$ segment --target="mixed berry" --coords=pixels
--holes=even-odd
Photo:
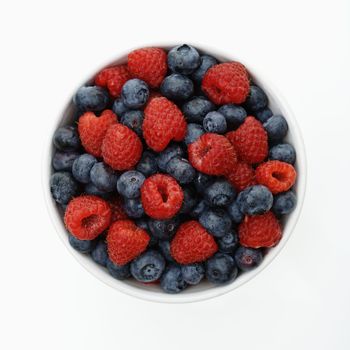
[[[269,107],[267,94],[255,85],[244,65],[237,62],[223,62],[188,45],[181,45],[166,51],[161,48],[141,48],[130,53],[125,64],[105,68],[95,76],[93,83],[80,88],[73,97],[75,123],[58,128],[53,136],[54,154],[52,158],[53,173],[50,182],[52,196],[62,211],[70,245],[79,252],[90,255],[94,262],[106,268],[113,277],[120,280],[131,278],[143,283],[158,283],[166,293],[177,293],[206,279],[213,284],[223,284],[233,281],[238,275],[259,265],[270,247],[277,245],[282,236],[281,218],[292,212],[296,205],[296,196],[292,190],[297,177],[295,168],[296,154],[293,145],[283,141],[288,132],[287,120],[281,115],[274,115]]]

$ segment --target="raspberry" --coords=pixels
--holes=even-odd
[[[107,234],[107,241],[108,255],[112,262],[118,265],[124,265],[132,260],[145,251],[148,245],[150,238],[146,231],[138,227],[135,223],[130,220],[120,220],[113,223],[110,227]]]
[[[244,189],[249,186],[256,184],[255,177],[255,172],[253,168],[250,164],[243,162],[239,162],[234,170],[228,174],[226,176],[229,181],[235,188],[238,192],[242,191]]]
[[[207,259],[217,252],[218,247],[213,237],[197,221],[193,220],[184,223],[180,226],[173,239],[170,246],[170,251],[173,258],[180,264],[188,264],[205,261]]]
[[[143,135],[148,146],[157,152],[163,151],[172,140],[178,141],[182,141],[186,135],[187,127],[185,119],[181,111],[175,104],[164,97],[155,97],[147,105],[144,112],[143,131]]]
[[[181,208],[184,197],[182,189],[178,183],[171,176],[160,174],[156,174],[145,180],[141,188],[141,201],[146,214],[155,219],[161,220],[172,218]]]
[[[127,65],[118,65],[116,66],[108,67],[99,72],[95,78],[95,84],[102,87],[107,87],[108,90],[111,96],[115,97],[115,98],[120,96],[122,87],[126,81],[132,78],[132,77],[128,70]]]
[[[87,112],[82,115],[79,119],[78,124],[78,130],[82,145],[86,151],[96,157],[101,157],[101,148],[103,140],[108,128],[113,124],[117,123],[117,116],[110,110],[106,110],[102,112],[101,117],[97,117],[93,112]]]
[[[244,102],[249,92],[249,79],[248,74],[244,66],[237,62],[230,62],[215,65],[208,70],[204,76],[202,83],[202,89],[215,104],[221,105],[231,103],[239,104]]]
[[[129,218],[128,217],[123,208],[123,204],[122,199],[120,196],[116,195],[112,197],[114,198],[109,199],[109,201],[108,202],[111,208],[112,215],[111,217],[111,221],[112,223],[118,220],[121,220]]]
[[[109,226],[111,219],[111,209],[108,203],[104,200],[96,196],[90,195],[84,195],[75,198],[70,201],[66,209],[64,219],[65,224],[69,232],[78,239],[83,240],[91,240],[95,238],[105,230]]]
[[[167,54],[163,49],[159,48],[142,48],[137,50],[132,51],[128,56],[128,68],[131,73],[134,76],[148,83],[150,87],[154,88],[159,87],[165,76],[167,72]]]
[[[188,146],[189,161],[191,162],[192,166],[201,172],[211,175],[224,175],[233,171],[237,163],[237,158],[235,150],[231,143],[224,136],[211,133],[207,133]]]
[[[104,161],[114,169],[119,171],[124,170],[128,170],[134,167],[141,157],[142,153],[142,144],[138,136],[132,130],[125,126],[121,124],[115,124],[110,127],[107,131],[104,139],[102,145],[102,154]]]
[[[281,239],[282,233],[280,225],[278,221],[272,212],[268,212],[264,214],[256,216],[246,216],[242,223],[239,226],[238,232],[239,234],[239,240],[241,245],[247,247],[253,248],[268,247],[272,247],[276,245],[279,241]]]
[[[264,185],[269,188],[272,193],[275,194],[289,190],[294,184],[296,179],[296,172],[294,168],[291,164],[283,162],[277,160],[273,160],[260,164],[256,169],[256,179],[258,183]]]
[[[261,123],[253,117],[249,115],[245,120],[243,124],[235,131],[231,131],[225,135],[234,146],[240,159],[248,163],[253,164],[262,162],[266,158],[268,154],[268,139],[267,134],[263,127]]]

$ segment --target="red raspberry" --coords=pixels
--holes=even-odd
[[[212,133],[206,133],[197,140],[188,146],[188,150],[189,160],[194,167],[201,172],[211,175],[224,175],[233,171],[237,163],[237,158],[235,150],[231,143],[224,136]]]
[[[104,200],[96,196],[90,195],[84,195],[75,198],[70,201],[66,209],[64,219],[65,224],[69,232],[78,239],[83,240],[91,240],[95,238],[105,230],[109,226],[111,219],[111,209],[108,203]]]
[[[121,220],[129,218],[128,217],[123,208],[122,198],[120,196],[116,195],[109,199],[109,201],[108,202],[111,208],[112,213],[111,220],[112,223],[118,220]]]
[[[192,220],[184,223],[180,226],[173,239],[170,246],[170,251],[173,258],[180,264],[189,264],[204,261],[213,255],[219,249],[213,237],[196,221]]]
[[[244,102],[249,92],[249,79],[248,74],[244,66],[237,62],[229,62],[215,65],[208,70],[204,76],[202,83],[202,89],[214,103],[219,105],[231,103],[239,104]]]
[[[120,220],[113,223],[110,227],[107,234],[107,246],[109,258],[117,265],[123,265],[129,262],[145,251],[148,245],[150,238],[146,231],[138,227],[133,221],[129,220]]]
[[[101,117],[97,117],[93,112],[87,112],[82,115],[79,119],[78,124],[78,130],[82,145],[86,151],[96,157],[101,157],[101,148],[103,140],[108,128],[113,124],[117,123],[117,116],[110,110],[106,110],[102,112]]]
[[[163,49],[159,48],[143,48],[136,50],[132,51],[128,56],[128,68],[132,75],[144,81],[147,83],[153,88],[159,87],[165,76],[167,72],[167,54]]]
[[[282,231],[279,223],[275,216],[272,212],[268,212],[262,215],[252,216],[246,216],[243,221],[239,226],[238,232],[240,244],[246,247],[254,248],[267,247],[272,247],[276,245],[280,240],[282,235]]]
[[[119,171],[132,169],[136,163],[140,160],[142,153],[142,144],[138,136],[132,130],[125,126],[121,124],[115,124],[110,127],[107,131],[104,139],[102,145],[102,154],[104,161],[114,169]]]
[[[291,164],[283,162],[277,160],[273,160],[260,164],[256,169],[256,179],[258,183],[264,185],[269,188],[272,193],[275,194],[289,190],[294,184],[296,179],[296,172],[294,168]]]
[[[108,67],[99,72],[95,78],[95,84],[102,87],[107,87],[108,90],[111,96],[115,98],[120,96],[121,90],[126,81],[132,78],[132,77],[128,70],[127,65],[118,65],[116,66]]]
[[[255,172],[253,168],[250,164],[243,162],[239,162],[234,170],[231,172],[226,176],[229,181],[235,188],[238,192],[242,191],[244,189],[249,186],[256,184],[255,177]]]
[[[164,219],[168,219],[174,216],[181,208],[184,197],[182,189],[175,179],[170,176],[161,174],[156,174],[146,179],[141,188],[141,201],[146,214],[155,219],[161,220]]]
[[[147,145],[155,151],[160,152],[164,150],[170,142],[171,140],[180,141],[184,139],[187,129],[186,121],[181,111],[175,104],[164,97],[155,97],[147,105],[144,112],[143,131],[143,135]]]
[[[258,120],[251,116],[250,116],[245,119],[243,124],[235,131],[231,131],[225,135],[234,146],[240,159],[248,163],[253,164],[262,162],[266,158],[268,154],[268,139],[267,134],[262,125]]]

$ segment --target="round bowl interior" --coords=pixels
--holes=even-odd
[[[68,243],[67,234],[62,218],[63,214],[52,199],[49,188],[49,179],[52,172],[51,161],[53,149],[52,142],[52,136],[55,128],[72,123],[74,110],[71,99],[57,119],[50,133],[44,150],[42,183],[49,214],[51,218],[59,236],[67,248],[83,267],[109,286],[127,294],[146,300],[160,302],[179,303],[199,301],[221,295],[241,286],[262,271],[277,256],[288,240],[295,226],[301,211],[305,194],[306,180],[306,161],[304,145],[299,128],[291,110],[285,101],[274,87],[259,73],[252,69],[248,63],[240,58],[224,52],[195,44],[194,46],[203,52],[211,54],[223,62],[235,60],[244,63],[255,83],[264,89],[269,99],[269,106],[274,114],[278,113],[283,115],[287,120],[289,125],[289,132],[285,141],[292,143],[296,150],[297,158],[295,166],[298,173],[297,181],[294,187],[298,200],[295,210],[289,215],[285,217],[282,223],[283,229],[283,237],[277,246],[269,250],[260,266],[253,270],[242,274],[233,282],[222,286],[215,286],[205,281],[196,286],[192,286],[181,293],[174,295],[165,294],[158,285],[144,285],[133,280],[119,281],[110,276],[106,269],[98,265],[89,257],[74,250]],[[126,62],[127,53],[121,55],[107,65],[117,64]],[[176,45],[148,45],[168,49]],[[83,83],[88,83],[97,72]]]

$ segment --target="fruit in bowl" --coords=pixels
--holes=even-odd
[[[273,113],[267,92],[253,80],[244,65],[236,61],[222,61],[189,45],[180,45],[169,49],[151,47],[134,50],[128,54],[126,61],[104,68],[76,92],[63,124],[55,132],[52,139],[54,150],[51,161],[50,192],[58,207],[67,232],[66,238],[72,248],[85,255],[117,280],[127,281],[134,280],[150,289],[156,284],[166,293],[178,293],[209,282],[213,286],[226,286],[259,267],[270,253],[270,248],[278,246],[283,236],[284,217],[292,213],[297,205],[297,197],[293,187],[297,178],[295,164],[298,159],[292,140],[288,140],[289,126],[286,118],[281,113]]]

